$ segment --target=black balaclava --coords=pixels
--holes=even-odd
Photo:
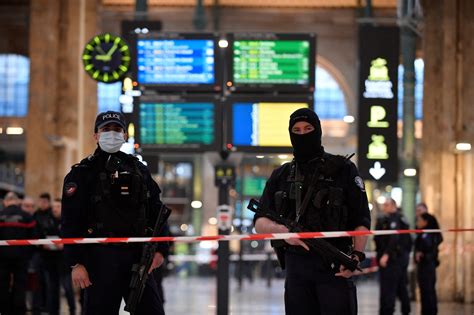
[[[319,118],[313,110],[306,108],[300,108],[291,114],[289,122],[289,129],[290,137],[293,148],[293,153],[296,161],[301,162],[305,162],[322,155],[323,151],[321,144],[322,131]],[[293,126],[300,121],[305,121],[311,124],[316,129],[311,132],[302,135],[291,132]]]

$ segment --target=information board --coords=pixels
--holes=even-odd
[[[233,78],[235,83],[263,83],[286,84],[308,84],[309,80],[309,41],[305,40],[267,40],[263,41],[259,40],[246,41],[242,40],[235,40],[233,48],[234,59],[233,68]]]
[[[300,108],[313,108],[312,99],[311,97],[276,98],[240,97],[232,99],[228,102],[228,108],[231,123],[228,127],[228,141],[236,150],[254,152],[287,152],[291,151],[291,144],[288,131],[288,123],[291,113]]]
[[[284,90],[289,92],[314,91],[315,42],[315,36],[311,34],[260,34],[236,34],[230,37],[230,52],[227,61],[229,69],[229,76],[226,83],[227,87],[232,91],[246,90],[263,91],[271,89]]]
[[[216,143],[216,134],[215,130],[216,126],[216,111],[215,104],[210,102],[148,102],[139,103],[139,139],[140,143],[143,148],[166,148],[179,149],[199,148],[203,149],[210,148]]]
[[[201,39],[137,39],[137,48],[138,83],[143,84],[212,84],[215,82],[214,71],[214,41]]]
[[[397,97],[399,53],[399,27],[361,25],[359,29],[359,57],[360,61],[359,76],[359,119],[358,152],[358,165],[362,178],[386,182],[398,181],[398,165],[397,110]]]
[[[220,55],[217,45],[218,39],[215,34],[205,33],[167,33],[151,32],[145,34],[141,33],[136,34],[132,47],[132,55],[136,56],[132,60],[132,67],[133,77],[143,90],[151,90],[159,92],[208,91],[221,91],[223,74]]]

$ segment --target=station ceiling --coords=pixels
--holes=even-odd
[[[254,7],[273,8],[277,7],[296,8],[353,8],[365,6],[365,0],[203,0],[204,5],[209,6],[213,5],[217,1],[220,7]],[[195,6],[197,2],[196,0],[148,0],[148,4],[150,7],[159,6],[186,7],[191,6]],[[372,6],[375,8],[396,8],[397,4],[397,0],[372,0]],[[102,4],[106,6],[135,6],[135,0],[102,0]]]

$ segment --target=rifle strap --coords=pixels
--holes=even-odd
[[[320,176],[318,168],[316,168],[311,179],[310,184],[303,200],[299,208],[297,206],[297,213],[295,221],[298,223],[300,219],[304,214],[308,206],[313,194],[316,185],[318,180],[319,180]]]

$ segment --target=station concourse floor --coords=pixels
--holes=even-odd
[[[165,292],[165,310],[167,315],[211,315],[216,314],[216,277],[195,277],[181,278],[177,276],[165,277],[163,284]],[[229,291],[230,299],[229,315],[284,315],[283,293],[284,289],[284,279],[272,279],[272,286],[267,288],[265,279],[256,279],[252,284],[247,280],[243,281],[242,291],[238,290],[237,280],[231,279]],[[368,279],[357,282],[357,286],[359,310],[359,315],[378,315],[378,283],[376,279]],[[444,303],[438,303],[439,315],[474,315],[474,304]],[[412,301],[412,315],[420,314],[420,304]],[[397,310],[394,314],[401,314],[399,310],[400,305],[397,301]],[[120,315],[129,313],[121,311]]]

